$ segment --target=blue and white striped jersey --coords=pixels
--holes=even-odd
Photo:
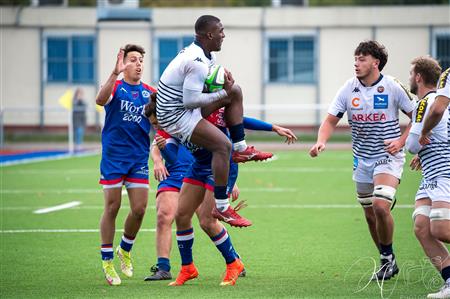
[[[421,163],[424,178],[430,180],[439,177],[446,177],[450,178],[450,152],[448,127],[449,117],[449,111],[446,110],[441,120],[433,129],[429,136],[431,142],[423,147],[418,153]],[[413,115],[413,123],[409,134],[416,134],[420,136],[423,127],[424,121],[427,116],[431,106],[434,102],[437,96],[436,92],[431,92],[419,101]]]
[[[399,138],[401,134],[399,123],[399,109],[406,113],[412,112],[414,108],[414,104],[408,91],[395,79],[391,77],[380,75],[380,78],[371,86],[366,86],[362,84],[358,78],[354,77],[348,80],[337,93],[327,113],[341,118],[346,111],[352,134],[352,147],[354,156],[358,158],[365,158],[369,159],[376,158],[386,155],[384,141]]]
[[[183,103],[183,88],[187,87],[191,90],[196,90],[202,92],[204,87],[204,83],[207,77],[210,67],[215,64],[215,56],[213,52],[208,59],[201,47],[195,42],[190,45],[179,52],[177,56],[171,61],[161,76],[158,86],[156,113],[159,123],[164,129],[173,125],[186,113],[186,108]]]

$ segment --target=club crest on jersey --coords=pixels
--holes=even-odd
[[[384,86],[378,86],[377,88],[377,92],[381,93],[384,92],[385,89]]]
[[[139,96],[139,92],[137,91],[131,91],[132,97],[133,99],[137,99]]]
[[[150,97],[150,93],[146,90],[143,90],[142,92],[142,96],[145,98],[149,98]]]
[[[386,94],[374,94],[374,109],[387,109],[388,107],[388,95]]]

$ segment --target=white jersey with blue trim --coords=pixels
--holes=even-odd
[[[179,52],[177,56],[171,61],[161,76],[158,86],[156,113],[159,124],[164,128],[174,125],[186,112],[187,108],[183,105],[183,88],[187,87],[191,90],[203,91],[205,81],[207,77],[210,67],[215,64],[216,59],[214,53],[210,53],[210,57],[207,57],[202,48],[194,42],[190,45]]]
[[[418,153],[421,163],[424,179],[431,180],[437,177],[446,177],[450,178],[450,152],[448,128],[449,116],[449,111],[446,110],[441,120],[432,130],[429,136],[431,142],[423,147]],[[435,100],[437,95],[434,91],[429,93],[419,101],[413,114],[413,123],[409,134],[416,134],[420,136],[425,119],[427,116],[431,106]]]
[[[403,87],[399,81],[392,77],[380,75],[380,78],[371,86],[366,86],[360,82],[359,78],[354,77],[348,80],[340,89],[334,99],[328,111],[329,114],[336,116],[340,118],[347,112],[348,119],[352,132],[352,147],[354,156],[358,158],[364,158],[368,159],[377,158],[386,155],[384,141],[400,138],[401,134],[399,122],[399,109],[405,113],[409,113],[413,111],[414,107],[411,96],[407,90]]]

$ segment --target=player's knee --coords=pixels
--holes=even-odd
[[[242,101],[242,91],[241,87],[237,84],[235,83],[232,87],[231,92],[232,97],[233,95],[233,101]]]
[[[157,214],[157,226],[160,227],[167,226],[171,226],[175,218],[175,212],[173,212],[166,210],[159,210]]]
[[[142,220],[145,214],[146,210],[146,205],[140,205],[142,206],[135,207],[131,210],[133,217],[137,219]]]
[[[414,232],[417,239],[420,240],[428,239],[430,236],[429,224],[427,223],[429,220],[423,217],[416,217],[420,215],[426,216],[422,214],[417,214],[414,220]]]
[[[118,213],[121,205],[120,206],[120,202],[110,202],[106,203],[104,211],[105,211],[105,214],[107,214],[111,216],[117,216]]]
[[[446,208],[436,208],[431,210],[430,214],[431,228],[431,234],[437,239],[443,242],[450,243],[450,228],[449,230],[450,222],[450,209]]]

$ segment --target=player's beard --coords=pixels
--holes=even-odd
[[[410,85],[410,89],[411,93],[415,94],[416,96],[417,94],[418,87],[417,84],[414,82],[412,82]]]

